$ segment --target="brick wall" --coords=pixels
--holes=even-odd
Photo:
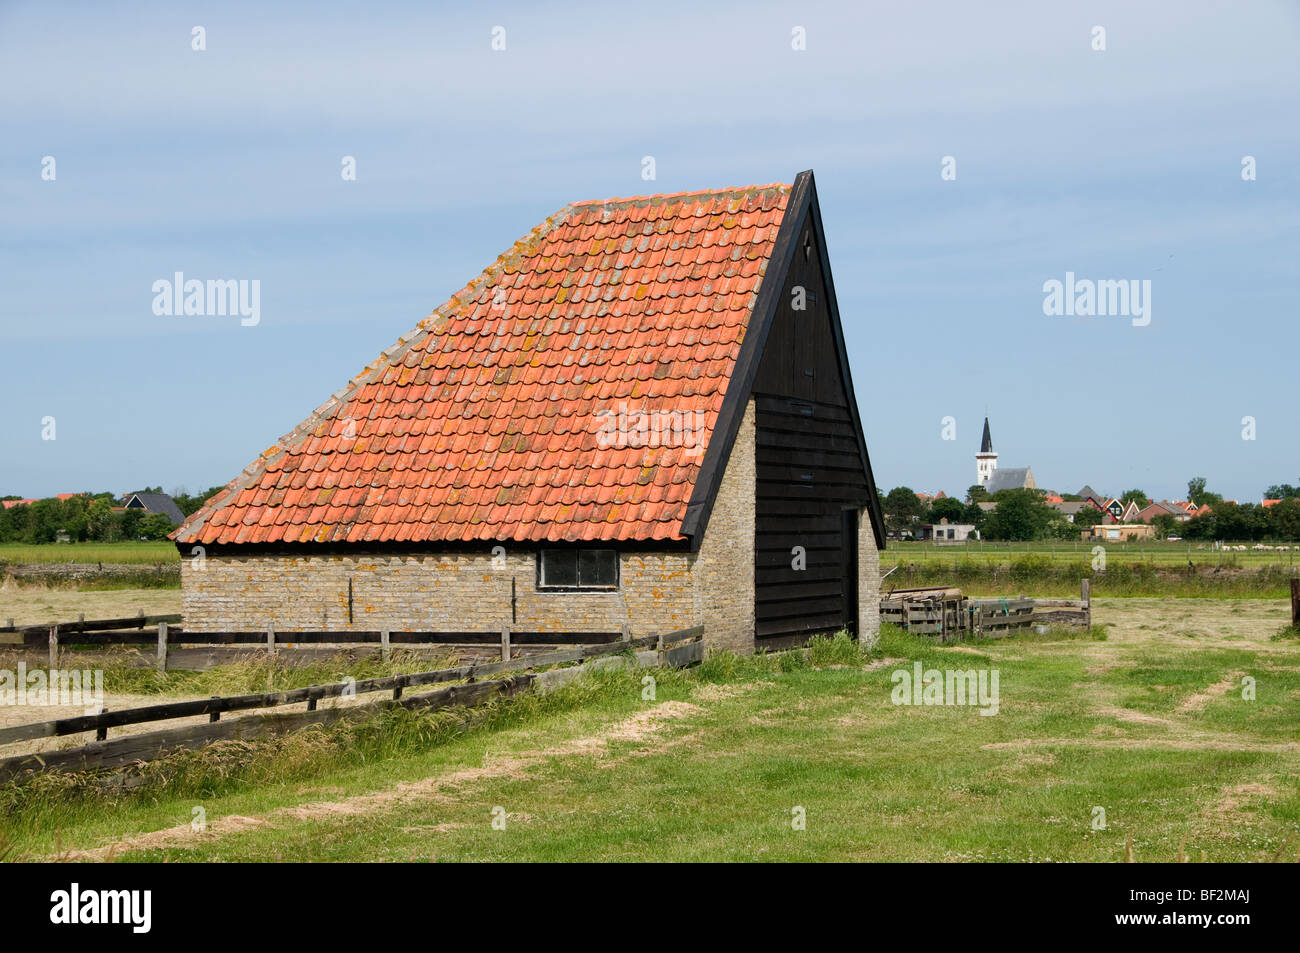
[[[866,647],[873,647],[878,640],[880,623],[879,604],[881,584],[879,566],[879,554],[872,526],[870,510],[865,508],[859,510],[858,543],[858,619],[859,642]]]
[[[693,573],[695,619],[705,626],[711,645],[741,654],[754,652],[754,570],[756,475],[755,430],[755,402],[750,399],[718,491]]]
[[[517,620],[512,625],[520,631],[617,631],[627,622],[639,633],[690,626],[693,609],[690,587],[689,553],[625,553],[620,556],[621,588],[618,592],[562,593],[536,590],[536,554],[530,550],[506,552],[495,558],[491,553],[209,556],[200,564],[188,558],[182,563],[183,607],[186,628],[192,631],[260,630],[270,626],[282,631],[304,630],[493,631],[512,624],[511,581],[515,582]],[[353,587],[353,622],[348,624],[348,581]]]
[[[620,555],[621,586],[619,592],[561,593],[537,591],[535,549],[477,553],[209,556],[201,561],[183,559],[182,572],[184,626],[191,631],[297,630],[494,631],[511,624],[511,579],[515,584],[517,617],[512,626],[520,631],[616,631],[628,623],[636,636],[704,624],[709,644],[748,653],[753,650],[754,410],[751,401],[722,481],[700,552],[625,552]],[[353,584],[353,622],[348,624],[348,580]]]

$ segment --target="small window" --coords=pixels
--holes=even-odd
[[[538,585],[540,589],[615,590],[619,586],[618,564],[617,550],[567,549],[563,550],[542,550],[539,555],[538,567]]]

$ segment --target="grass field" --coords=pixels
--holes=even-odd
[[[152,565],[163,563],[178,563],[180,557],[174,543],[164,542],[140,542],[44,544],[0,543],[0,564],[106,563],[111,564]]]
[[[1300,743],[1294,730],[1300,697],[1300,641],[1274,638],[1288,620],[1283,604],[1250,600],[1100,599],[1093,612],[1106,634],[1028,635],[976,645],[936,647],[889,629],[868,664],[849,664],[841,651],[824,653],[809,666],[796,657],[740,659],[722,654],[689,672],[657,672],[657,698],[644,701],[641,671],[583,680],[547,699],[524,695],[468,728],[410,717],[347,740],[309,731],[288,744],[195,753],[157,771],[151,785],[132,795],[85,795],[63,784],[0,791],[0,828],[12,855],[160,861],[305,860],[1111,860],[1262,860],[1300,857]],[[996,669],[1001,677],[998,713],[987,717],[971,707],[894,705],[892,672],[910,669],[914,659],[929,669]],[[206,811],[206,829],[191,828],[195,807]],[[1245,676],[1255,679],[1255,700],[1241,697]]]
[[[1094,546],[1104,546],[1107,561],[1116,565],[1143,564],[1158,567],[1185,567],[1189,561],[1197,565],[1237,568],[1256,568],[1272,566],[1295,566],[1300,560],[1300,544],[1276,544],[1272,550],[1256,551],[1250,548],[1254,543],[1237,543],[1248,547],[1245,552],[1214,550],[1209,543],[1198,542],[1085,542],[1064,540],[1037,542],[989,542],[973,541],[957,544],[889,540],[882,558],[882,564],[891,565],[900,562],[951,563],[958,559],[1007,565],[1016,559],[1028,556],[1065,562],[1086,564],[1092,560]],[[1285,551],[1277,549],[1277,545],[1288,546]]]
[[[1291,578],[1300,570],[1294,563],[1298,550],[1229,552],[1190,548],[1184,543],[1113,543],[1105,545],[1064,542],[1048,543],[971,543],[954,546],[892,541],[881,555],[882,570],[895,570],[885,579],[885,589],[952,584],[973,595],[1078,596],[1082,578],[1090,578],[1093,594],[1126,597],[1150,596],[1248,598],[1284,598],[1288,593]]]

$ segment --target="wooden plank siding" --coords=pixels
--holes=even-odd
[[[857,627],[856,517],[846,521],[842,511],[867,507],[870,493],[855,426],[841,372],[819,251],[809,218],[805,217],[752,389],[756,413],[755,635],[757,648],[774,648],[797,643],[813,634]],[[806,569],[791,567],[796,545],[805,548]],[[795,310],[796,288],[803,288],[805,310]]]

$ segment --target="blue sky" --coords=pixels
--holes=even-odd
[[[1071,492],[1083,485],[1179,498],[1195,474],[1229,497],[1257,501],[1269,483],[1300,482],[1296,319],[1300,297],[1300,3],[1193,3],[809,4],[793,3],[592,5],[264,4],[0,4],[0,348],[6,380],[0,423],[0,492],[39,496],[84,489],[201,488],[225,482],[531,227],[571,200],[782,181],[814,168],[857,393],[879,486],[962,492],[970,484],[985,410],[1003,466],[1032,465],[1040,486]],[[243,328],[237,318],[155,316],[151,286],[179,270],[191,277],[260,279],[261,323]],[[1151,324],[1135,328],[1127,317],[1045,317],[1043,283],[1070,271],[1082,278],[1151,280]],[[342,156],[357,157],[357,181],[341,180]],[[942,157],[956,157],[956,180],[940,178]],[[1255,157],[1257,179],[1242,181],[1242,157]],[[192,27],[205,27],[206,51],[191,49]],[[42,157],[55,157],[56,180],[41,180]],[[957,440],[941,439],[944,417],[956,418]],[[655,157],[656,181],[641,180],[645,155]],[[493,27],[505,27],[506,50],[491,49]],[[42,440],[42,418],[53,416],[57,439]],[[1106,50],[1093,50],[1093,27],[1105,27]],[[806,50],[792,50],[793,28],[804,27]],[[1243,417],[1255,418],[1255,440],[1242,440]]]

